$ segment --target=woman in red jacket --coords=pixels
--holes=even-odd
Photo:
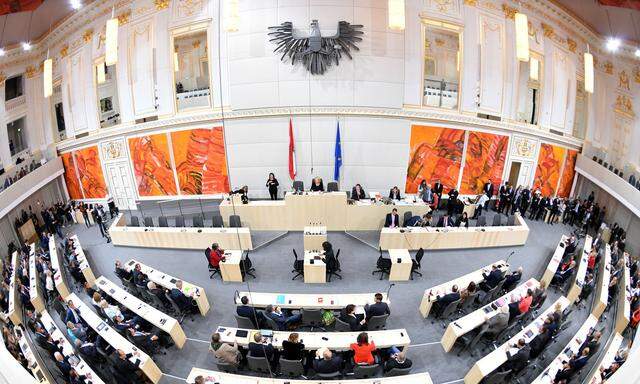
[[[220,261],[224,261],[224,250],[220,249],[217,243],[213,243],[211,247],[211,250],[208,255],[208,259],[211,266],[215,268],[219,268],[219,265]]]
[[[376,347],[372,340],[370,344],[368,340],[368,334],[365,332],[363,332],[358,335],[357,339],[357,343],[353,343],[349,346],[354,352],[354,362],[357,364],[365,364],[370,365],[375,364],[376,360],[373,354],[376,350]]]

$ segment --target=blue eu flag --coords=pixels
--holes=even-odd
[[[339,182],[340,173],[340,169],[342,165],[342,157],[341,144],[340,131],[339,120],[337,126],[335,146],[335,152],[334,157],[335,155],[334,168],[334,180]]]

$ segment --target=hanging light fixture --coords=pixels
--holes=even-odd
[[[239,0],[226,0],[224,4],[224,27],[225,31],[230,32],[237,32],[239,29]]]
[[[96,67],[97,75],[96,79],[98,84],[103,84],[106,80],[106,67],[105,62],[100,62]]]
[[[179,71],[179,67],[178,52],[176,51],[174,51],[174,56],[173,54],[174,62],[174,71],[177,72]]]
[[[6,52],[2,46],[3,39],[4,35],[4,31],[6,24],[8,16],[8,15],[9,14],[5,15],[2,31],[0,34],[0,57],[4,56],[6,53]]]
[[[530,71],[529,76],[531,80],[538,81],[539,79],[539,61],[531,56],[529,63],[531,63],[529,65]]]
[[[594,93],[594,71],[593,56],[589,51],[587,45],[587,52],[584,53],[584,90],[589,93]]]
[[[388,25],[389,29],[397,31],[403,31],[405,28],[405,4],[404,0],[388,0]]]
[[[119,23],[117,18],[114,17],[115,5],[112,11],[112,18],[108,20],[106,24],[105,61],[105,65],[109,66],[117,63],[118,45],[118,27]]]
[[[526,62],[529,61],[529,42],[528,23],[528,19],[526,15],[522,13],[518,12],[515,15],[515,23],[516,45],[516,55],[518,60]]]
[[[51,96],[53,92],[52,68],[52,58],[47,58],[43,64],[43,69],[44,91],[44,97],[47,98]]]
[[[30,41],[30,27],[34,11],[31,11],[29,22],[28,24],[27,39],[25,42],[22,42],[22,47],[24,51],[30,51],[32,47]]]

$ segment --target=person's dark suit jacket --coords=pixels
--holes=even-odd
[[[409,359],[405,359],[405,361],[401,363],[400,363],[394,358],[390,358],[387,362],[384,367],[384,372],[388,372],[395,368],[401,369],[410,368],[412,365],[412,361]]]
[[[69,373],[72,367],[68,361],[67,357],[64,357],[63,361],[60,361],[62,362],[56,360],[56,364],[59,369],[65,378],[69,378]]]
[[[529,345],[526,345],[520,349],[516,354],[512,356],[508,356],[507,363],[508,367],[514,371],[514,372],[518,372],[525,368],[530,356],[531,349]]]
[[[244,305],[240,305],[242,306],[237,306],[237,314],[240,316],[248,318],[254,323],[254,326],[258,327],[259,325],[260,324],[255,324],[256,323],[256,319],[260,320],[260,316],[258,312],[253,307]]]
[[[490,198],[493,196],[494,191],[494,187],[492,183],[488,183],[488,182],[484,184],[483,190],[486,196]]]
[[[85,356],[91,358],[96,358],[98,354],[97,350],[94,344],[92,343],[85,343],[79,347],[79,351],[82,356]]]
[[[458,195],[459,197],[459,192],[454,188],[452,188],[449,192],[449,200],[450,202],[454,202],[457,201]]]
[[[326,374],[333,373],[341,370],[342,366],[342,358],[339,356],[333,356],[331,360],[327,360],[323,359],[317,360],[314,361],[314,369],[317,373],[321,373]]]
[[[353,187],[352,190],[351,195],[351,199],[356,200],[366,199],[366,195],[364,189],[362,188],[360,189],[360,193],[359,195],[356,191],[356,187]]]
[[[185,311],[189,311],[191,308],[191,303],[190,299],[179,290],[177,288],[173,288],[170,292],[170,296],[172,300],[176,303],[181,310]]]
[[[453,221],[452,217],[448,217],[447,222],[447,227],[451,227],[455,226],[454,219]],[[437,227],[445,227],[444,221],[444,217],[440,217],[437,224]]]
[[[342,321],[349,324],[351,331],[358,331],[362,330],[362,326],[359,321],[357,317],[347,315],[346,312],[346,308],[343,308],[340,313],[339,318]]]
[[[458,292],[453,292],[445,295],[437,299],[437,301],[442,309],[446,308],[447,305],[460,299],[460,293]]]
[[[74,324],[82,323],[81,322],[81,318],[78,311],[70,308],[68,308],[66,312],[65,321],[65,323],[70,321]]]
[[[569,365],[571,369],[575,371],[579,370],[585,366],[588,361],[589,356],[580,356],[578,357],[573,359],[569,361]]]
[[[392,199],[399,200],[401,199],[401,195],[399,189],[395,194],[392,188],[389,193],[389,198]]]
[[[515,271],[507,276],[506,276],[504,285],[503,286],[505,289],[514,287],[517,283],[521,280],[522,274],[517,271]]]
[[[394,215],[391,213],[390,213],[386,215],[385,224],[384,226],[386,227],[390,227],[392,222],[392,214],[394,216],[395,222],[395,226],[398,227],[400,226],[399,219],[399,215],[397,214]]]
[[[443,185],[440,183],[435,183],[433,188],[432,191],[433,193],[438,195],[440,198],[443,192]]]
[[[267,360],[271,360],[273,356],[274,352],[274,347],[270,344],[265,344],[250,342],[248,348],[249,346],[249,352],[252,357],[266,357]]]
[[[366,320],[368,321],[371,317],[376,316],[380,316],[388,314],[390,314],[390,310],[388,304],[384,302],[378,302],[371,305],[369,305],[365,306]]]
[[[496,286],[501,281],[503,277],[502,272],[500,269],[496,269],[491,271],[488,275],[484,274],[483,275],[485,279],[485,283],[492,288]]]
[[[132,384],[138,382],[138,378],[136,373],[141,362],[141,359],[136,359],[136,364],[132,363],[129,359],[134,355],[130,354],[126,354],[125,359],[116,358],[115,367],[118,372],[124,379],[129,380],[126,382]]]
[[[540,353],[544,350],[551,338],[551,332],[547,330],[546,332],[538,334],[529,344],[531,349],[530,356],[534,358],[540,355]]]

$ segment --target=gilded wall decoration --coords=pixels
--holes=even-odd
[[[513,143],[511,151],[512,155],[517,156],[524,158],[533,158],[535,153],[536,141],[524,137],[518,136],[513,136]]]
[[[623,115],[627,116],[631,118],[635,117],[635,113],[633,109],[633,105],[631,99],[625,95],[619,94],[616,99],[614,106],[614,111]]]
[[[628,91],[630,90],[629,78],[625,70],[622,70],[619,74],[619,76],[618,87]]]
[[[426,6],[427,8],[444,14],[455,15],[460,15],[459,0],[428,0]]]
[[[640,69],[639,67],[635,67],[633,70],[634,80],[636,83],[640,83]]]
[[[502,4],[502,9],[506,18],[508,19],[515,20],[515,14],[517,13],[517,9],[506,4]]]
[[[603,68],[605,72],[605,73],[609,74],[613,74],[614,67],[612,63],[609,61],[608,61],[603,64]]]
[[[91,41],[93,35],[93,31],[92,29],[88,29],[83,33],[82,37],[85,43],[87,43]]]
[[[61,49],[60,52],[61,57],[65,58],[68,54],[69,48],[69,46],[65,44]]]
[[[541,23],[541,26],[543,30],[543,35],[548,38],[551,38],[555,36],[555,32],[553,27],[545,23]]]
[[[577,45],[576,41],[573,40],[569,38],[566,39],[568,48],[570,52],[575,53],[576,51]]]
[[[473,6],[477,6],[477,0],[464,0],[464,5]]]
[[[190,17],[199,13],[200,13],[203,8],[203,0],[177,0],[174,4],[174,12],[177,13],[177,17]]]
[[[124,25],[128,23],[131,15],[131,10],[129,9],[117,15],[118,22],[119,26],[120,26]]]
[[[104,161],[110,161],[115,160],[122,159],[126,158],[124,139],[119,139],[115,140],[107,141],[101,143],[102,153]]]
[[[169,4],[169,0],[154,0],[154,3],[157,10],[162,10],[168,8]]]

